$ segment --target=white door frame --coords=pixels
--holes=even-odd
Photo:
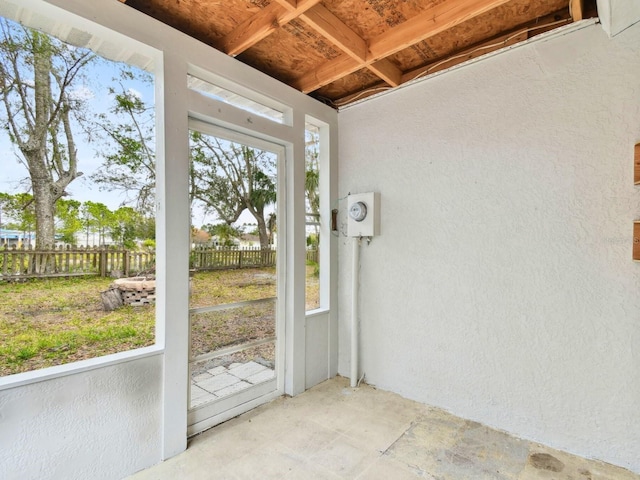
[[[285,145],[266,140],[258,135],[252,135],[227,126],[221,126],[211,121],[205,121],[189,116],[189,131],[194,130],[212,136],[276,154],[277,196],[276,217],[278,236],[276,259],[276,330],[275,361],[275,381],[257,385],[213,403],[209,403],[189,410],[187,432],[188,436],[192,436],[282,395],[285,391],[286,338],[285,331],[286,320],[287,280],[287,217],[286,178],[287,150]]]

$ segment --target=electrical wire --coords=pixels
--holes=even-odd
[[[348,103],[351,103],[357,100],[366,95],[379,92],[390,90],[394,88],[390,86],[382,86],[378,87],[367,89],[360,92],[353,97],[349,97],[349,99],[341,102],[332,102],[336,107],[340,107]]]
[[[502,41],[491,44],[478,47],[470,52],[465,53],[453,56],[443,60],[431,66],[426,70],[417,75],[412,80],[416,80],[423,77],[435,68],[443,64],[459,58],[465,57],[473,54],[479,51],[506,45],[511,40],[523,34],[531,32],[531,31],[552,26],[571,21],[570,19],[562,19],[564,20],[557,21],[543,25],[532,27],[522,31],[519,31],[508,37]]]
[[[415,81],[431,73],[431,71],[439,66],[457,59],[469,56],[481,50],[493,49],[495,47],[505,46],[511,40],[523,34],[536,30],[562,24],[566,24],[572,22],[571,18],[560,20],[542,25],[538,25],[516,32],[502,41],[487,45],[480,46],[469,52],[462,53],[445,59],[430,66],[425,70],[408,81]],[[353,102],[364,96],[379,92],[390,90],[394,88],[390,86],[381,86],[364,90],[355,96],[341,102],[332,102],[338,107],[340,107]]]

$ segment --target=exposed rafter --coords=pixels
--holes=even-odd
[[[292,3],[285,0],[278,2],[274,2],[270,4],[258,13],[254,15],[239,25],[222,39],[221,46],[223,50],[229,55],[236,56],[249,48],[268,36],[281,26],[286,24],[298,17],[309,9],[320,2],[320,0],[299,0],[296,7],[291,10]]]
[[[310,27],[330,41],[359,64],[367,66],[367,68],[391,86],[398,86],[402,73],[397,67],[387,60],[382,60],[373,64],[367,64],[367,42],[362,38],[322,5],[317,5],[299,17]]]
[[[369,43],[369,52],[364,62],[350,61],[342,56],[328,62],[317,70],[303,75],[295,82],[295,86],[305,93],[313,91],[327,84],[383,59],[403,49],[436,35],[441,32],[508,2],[510,0],[471,0],[464,2],[456,0],[448,0],[443,3],[435,6],[425,11],[421,14],[374,38]]]
[[[365,62],[367,55],[367,45],[365,41],[333,14],[322,5],[317,5],[300,16],[303,21],[317,32],[319,33],[352,58],[359,62]]]

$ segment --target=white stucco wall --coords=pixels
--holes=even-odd
[[[597,0],[597,11],[603,27],[606,32],[611,36],[615,36],[630,26],[640,21],[640,3],[636,0]]]
[[[0,392],[0,476],[3,480],[88,479],[118,479],[161,461],[162,414],[162,355],[156,355],[1,391]]]
[[[340,112],[339,196],[366,191],[381,192],[381,235],[361,251],[361,363],[368,382],[454,413],[574,453],[611,462],[640,472],[640,264],[631,261],[632,221],[640,216],[640,187],[633,187],[633,145],[640,141],[640,25],[633,26],[610,40],[600,26],[594,25],[572,33],[525,46],[361,104]],[[350,240],[341,236],[339,284],[340,324],[340,373],[349,376]]]

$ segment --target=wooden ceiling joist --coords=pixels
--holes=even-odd
[[[321,87],[339,79],[356,71],[364,66],[345,54],[343,54],[312,71],[308,72],[294,81],[294,87],[305,93],[309,93]]]
[[[300,19],[331,42],[340,49],[359,62],[365,62],[367,55],[367,45],[365,41],[333,14],[323,6],[319,4],[301,15]]]
[[[370,55],[368,61],[375,61],[393,54],[440,33],[446,30],[500,6],[511,0],[470,0],[463,2],[449,0],[427,10],[421,14],[382,34],[371,40],[369,47]]]
[[[254,45],[272,33],[281,26],[288,23],[319,3],[321,0],[299,0],[294,9],[283,6],[283,3],[291,6],[290,2],[283,0],[280,2],[273,2],[251,17],[240,24],[222,39],[221,47],[228,55],[235,56],[241,53]]]
[[[401,76],[402,72],[390,62],[385,59],[370,65],[367,64],[367,42],[322,5],[318,4],[300,16],[300,19],[317,32],[330,41],[341,50],[355,60],[357,65],[365,65],[375,74],[390,85],[397,86]]]
[[[447,1],[426,10],[421,14],[391,29],[372,39],[369,43],[369,52],[365,62],[350,61],[341,56],[329,62],[312,72],[308,72],[297,79],[294,86],[304,92],[308,93],[349,74],[383,59],[401,50],[438,34],[463,22],[508,2],[509,0],[472,0],[465,2],[461,2],[454,0]]]

